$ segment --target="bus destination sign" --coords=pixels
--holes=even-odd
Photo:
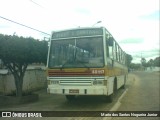
[[[53,32],[52,35],[52,39],[61,38],[76,37],[84,36],[103,35],[103,29],[101,28],[92,28],[90,29],[80,29],[70,30],[57,32]]]

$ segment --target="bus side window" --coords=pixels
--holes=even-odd
[[[121,48],[119,46],[119,61],[121,64],[122,59],[121,61]]]
[[[123,50],[121,48],[121,61],[122,65],[124,60],[123,59]]]
[[[116,57],[115,57],[117,61],[119,61],[118,56],[118,46],[116,42],[115,45],[115,52],[116,56],[115,54]]]
[[[107,42],[108,46],[107,50],[108,48],[109,53],[108,53],[110,58],[113,59],[114,58],[113,55],[113,46],[114,40],[113,42],[113,37],[109,37],[108,41]]]
[[[106,38],[106,53],[107,57],[110,57],[109,51],[110,53],[109,47],[109,45]]]
[[[116,44],[114,40],[113,43],[113,59],[116,60]]]
[[[124,51],[122,54],[122,63],[125,64],[125,60]]]

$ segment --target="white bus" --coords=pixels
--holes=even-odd
[[[47,78],[48,84],[47,93],[54,94],[65,95],[68,100],[72,100],[78,95],[103,95],[108,97],[108,101],[112,102],[112,96],[115,91],[121,87],[124,87],[126,82],[128,71],[126,64],[126,54],[121,48],[111,35],[106,28],[102,27],[90,27],[86,28],[81,28],[65,30],[54,32],[52,32],[49,48],[48,54],[47,67]]]

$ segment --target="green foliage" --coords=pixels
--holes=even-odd
[[[160,67],[160,57],[156,57],[155,59],[151,59],[147,62],[145,58],[142,58],[141,62],[142,64],[142,66],[147,67]]]
[[[10,70],[14,77],[16,89],[16,95],[18,96],[22,96],[23,78],[28,65],[28,64],[35,63],[46,63],[47,57],[48,45],[47,41],[39,41],[32,38],[31,37],[27,38],[15,36],[11,36],[5,35],[0,34],[0,60],[1,58],[3,62],[6,67]]]
[[[137,63],[139,64],[135,63],[131,63],[130,65],[130,69],[137,70],[139,70],[141,68],[141,64]]]
[[[154,66],[154,61],[155,60],[151,59],[147,62],[146,61],[146,66],[149,67]]]
[[[153,65],[159,67],[160,67],[160,57],[158,57],[153,60]]]
[[[142,58],[141,63],[142,64],[138,63],[131,63],[129,67],[130,69],[139,70],[143,67],[142,66],[145,68],[146,67],[160,67],[160,57],[156,57],[155,59],[151,59],[147,62],[145,58]]]
[[[41,63],[41,62],[45,63],[47,58],[47,42],[45,41],[39,41],[32,38],[27,38],[15,36],[9,36],[0,34],[0,53],[0,59],[2,59],[4,63],[5,62],[13,62],[23,64],[37,63]]]
[[[142,66],[144,67],[148,67],[148,65],[145,58],[142,58],[141,61]]]
[[[133,58],[132,57],[131,55],[127,54],[126,55],[126,63],[127,67],[129,67]]]

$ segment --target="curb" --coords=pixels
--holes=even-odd
[[[117,102],[115,104],[109,111],[117,111],[118,109],[121,105],[121,101],[123,97],[124,97],[128,90],[128,87],[124,92],[119,98]],[[111,117],[103,117],[102,120],[111,120],[113,118]]]

